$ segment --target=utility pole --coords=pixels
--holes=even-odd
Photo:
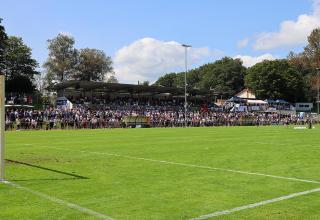
[[[185,115],[184,120],[185,118],[185,127],[187,127],[187,74],[188,70],[187,55],[187,49],[192,46],[190,45],[182,44],[181,46],[185,48],[185,72],[184,76],[185,86],[185,100],[184,105]]]
[[[5,180],[5,160],[4,155],[5,149],[4,145],[5,141],[4,142],[5,124],[5,75],[0,73],[0,116],[0,182]]]
[[[317,68],[317,119],[319,123],[319,112],[320,96],[320,73],[319,75],[320,71],[319,73],[320,68]]]

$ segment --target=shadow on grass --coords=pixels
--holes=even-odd
[[[44,170],[48,171],[65,175],[70,176],[67,178],[54,178],[30,179],[12,180],[15,181],[26,181],[31,180],[29,181],[36,180],[69,180],[86,179],[90,179],[87,177],[83,176],[58,170],[44,167],[41,166],[28,163],[14,160],[6,159],[4,159],[8,162],[23,165],[27,166]]]

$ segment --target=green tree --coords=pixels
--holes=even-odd
[[[16,92],[21,93],[19,92],[29,93],[33,92],[34,88],[33,84],[34,76],[40,73],[35,69],[39,66],[37,62],[34,58],[33,60],[31,50],[28,46],[26,46],[21,38],[13,36],[9,36],[6,41],[6,45],[2,70],[6,77],[6,84],[7,82],[6,90],[10,92]]]
[[[240,91],[244,88],[244,79],[246,68],[242,65],[242,61],[239,59],[234,59],[227,57],[217,61],[212,64],[208,64],[203,66],[199,68],[203,72],[203,76],[200,83],[201,84],[201,88],[214,90],[214,91],[222,93],[225,98],[231,96]]]
[[[308,43],[305,47],[302,53],[296,53],[290,52],[288,59],[289,63],[293,65],[299,72],[303,77],[305,82],[305,86],[304,88],[306,100],[311,101],[315,101],[317,96],[317,86],[316,84],[318,80],[317,70],[320,66],[320,28],[315,28],[308,37]]]
[[[5,73],[7,81],[8,80],[20,76],[24,76],[30,79],[31,81],[34,77],[34,75],[40,73],[35,69],[39,66],[36,60],[32,58],[32,56],[31,49],[27,46],[23,42],[22,38],[13,36],[11,36],[7,39],[6,44],[7,44],[4,57],[4,67],[3,72]]]
[[[169,74],[165,74],[165,75],[160,77],[154,84],[154,85],[166,87],[176,87],[175,81],[177,77],[177,74],[175,73],[167,73]]]
[[[319,68],[320,66],[320,28],[315,28],[308,37],[308,44],[304,49],[303,54],[305,58],[307,58],[309,66],[313,69]]]
[[[195,69],[193,69],[188,71],[187,74],[186,79],[187,77],[187,89],[198,89],[202,88],[201,82],[204,76],[203,66],[200,67]],[[185,84],[185,72],[181,72],[181,73],[176,74],[175,78],[173,79],[173,83],[174,87],[183,88],[184,88]]]
[[[185,84],[185,75],[184,77],[185,72],[180,72],[182,73],[178,73],[177,72],[176,77],[174,80],[174,87],[179,88],[184,88]],[[187,82],[188,80],[188,75],[190,74],[187,74]],[[191,84],[189,83],[188,85],[190,86]]]
[[[85,48],[80,50],[78,62],[79,62],[76,68],[77,71],[76,71],[74,75],[74,79],[78,80],[95,81],[104,81],[108,74],[113,75],[113,70],[111,57],[107,56],[104,52],[100,50],[94,49]]]
[[[309,65],[309,61],[307,57],[302,53],[297,53],[297,54],[291,51],[287,57],[288,62],[296,68],[302,76],[308,76],[306,75],[310,74],[310,70],[312,70],[311,66]]]
[[[5,31],[4,25],[3,27],[1,24],[2,20],[0,17],[0,72],[2,72],[4,68],[4,60],[6,44],[8,37]]]
[[[187,76],[187,85],[188,89],[210,89],[223,93],[225,98],[236,93],[244,88],[244,77],[246,69],[242,64],[242,61],[239,59],[234,59],[226,57],[213,63],[206,64],[199,67],[195,69],[188,71]],[[185,72],[178,73],[170,73],[165,75],[161,77],[156,81],[155,85],[160,85],[170,87],[174,87],[183,88],[185,83],[185,79],[184,78]]]
[[[307,62],[309,69],[309,73],[306,77],[307,85],[307,89],[308,97],[311,97],[311,100],[317,100],[317,94],[318,86],[319,76],[317,73],[317,69],[320,68],[320,28],[315,28],[308,37],[308,45],[304,48],[303,55],[304,58]]]
[[[264,61],[259,63],[248,69],[245,79],[245,85],[251,89],[255,92],[258,98],[265,99],[284,99],[288,101],[293,102],[299,101],[304,99],[304,86],[305,86],[303,78],[294,66],[290,65],[288,61],[283,59],[284,60]]]
[[[47,74],[46,78],[48,85],[52,85],[52,81],[58,82],[62,82],[71,79],[75,72],[76,65],[78,61],[78,51],[74,47],[75,41],[73,37],[63,34],[59,34],[58,36],[52,39],[48,40],[48,44],[49,56],[44,64]]]

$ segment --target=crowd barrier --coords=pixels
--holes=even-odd
[[[137,127],[139,123],[134,125],[123,120],[124,121],[103,121],[95,123],[87,122],[76,123],[74,122],[41,122],[36,124],[26,123],[7,123],[5,127],[6,131],[25,130],[55,130],[94,129],[122,128],[130,128]],[[305,125],[309,124],[306,121],[294,122],[289,123],[284,121],[260,121],[250,120],[246,120],[228,121],[224,120],[208,121],[188,121],[187,124],[188,127],[205,127],[228,126],[256,126],[279,125]],[[175,122],[162,120],[164,121],[151,121],[145,126],[138,126],[141,127],[184,127],[185,125],[184,121]]]

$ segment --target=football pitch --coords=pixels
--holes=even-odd
[[[132,219],[136,220],[151,219],[175,220],[180,219],[226,219],[230,220],[249,219],[320,219],[320,127],[310,130],[295,130],[291,127],[278,126],[270,127],[235,127],[189,128],[121,129],[50,131],[23,131],[6,133],[6,182],[0,183],[0,220],[27,219]]]

